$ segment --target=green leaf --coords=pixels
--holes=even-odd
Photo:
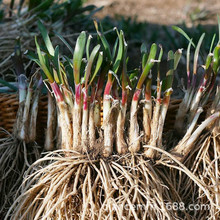
[[[203,40],[205,36],[205,33],[203,33],[200,38],[196,47],[196,48],[194,56],[193,72],[193,74],[196,74],[197,72],[197,66],[199,54],[200,48]]]
[[[54,56],[54,54],[55,52],[52,44],[47,31],[45,27],[41,22],[42,21],[38,20],[38,27],[40,31],[44,41],[47,49],[50,55]]]
[[[91,74],[91,71],[93,63],[98,52],[100,48],[100,45],[97,45],[93,50],[91,53],[90,57],[88,61],[88,63],[86,68],[85,77],[84,75],[85,83],[85,87],[87,87],[89,78]]]
[[[98,72],[101,67],[103,60],[103,52],[99,52],[99,54],[95,69],[92,77],[89,83],[89,85],[91,85],[96,76]]]
[[[29,50],[26,54],[26,55],[28,58],[36,63],[37,63],[38,66],[41,66],[40,62],[37,56],[37,55],[30,51]]]
[[[150,70],[153,66],[155,62],[155,59],[157,51],[157,46],[154,42],[151,47],[147,62],[142,73],[140,77],[136,88],[138,89],[142,89],[141,88],[147,76],[150,71]]]
[[[86,52],[87,62],[89,59],[90,55],[89,54],[89,50],[92,37],[93,36],[89,35],[86,46]]]
[[[142,61],[142,70],[143,70],[146,64],[148,55],[147,50],[146,44],[144,42],[141,46]]]
[[[109,44],[105,37],[103,33],[103,31],[100,32],[98,26],[98,24],[96,20],[94,20],[94,23],[97,33],[99,36],[102,42],[104,49],[105,52],[109,61],[113,60],[112,59],[110,48]],[[100,23],[101,31],[102,29],[102,27]]]
[[[187,68],[186,66],[187,70],[187,74],[191,73],[190,72],[190,51],[192,43],[192,39],[191,39],[188,45],[187,50],[186,60],[186,64]]]
[[[43,70],[47,77],[50,82],[54,82],[54,80],[52,75],[47,67],[45,62],[45,58],[43,56],[41,52],[40,47],[37,41],[37,37],[35,37],[35,42],[37,50],[37,52],[38,56],[41,69]]]
[[[174,70],[176,70],[182,55],[182,49],[179,49],[175,52],[174,57]]]
[[[114,44],[112,55],[113,60],[115,58],[118,45],[119,39],[117,38]]]
[[[129,81],[127,74],[127,61],[126,63],[127,57],[127,48],[125,48],[123,59],[122,75],[122,90],[126,90],[126,88],[128,84],[128,79]]]
[[[84,50],[86,42],[86,32],[84,31],[82,32],[81,33],[77,39],[77,40],[74,52],[73,59],[74,78],[75,83],[78,84],[80,83],[80,70],[82,61],[83,53],[84,55]]]
[[[168,61],[169,69],[167,73],[166,72],[166,77],[164,81],[163,79],[162,88],[166,93],[167,95],[167,90],[171,88],[172,88],[173,79],[174,75],[174,55],[173,51],[169,51],[168,54]]]
[[[218,44],[215,48],[213,54],[214,54],[213,57],[213,70],[215,75],[217,75],[218,70],[220,65],[220,53],[219,55],[220,48],[220,44]]]
[[[157,71],[157,86],[159,89],[160,85],[160,64],[162,59],[163,53],[163,49],[161,45],[159,45],[160,49],[159,56],[158,56]]]
[[[120,67],[124,52],[124,42],[123,31],[120,31],[119,42],[119,46],[117,56],[113,65],[113,71],[116,75],[117,74],[119,67]]]
[[[181,28],[176,26],[172,26],[173,30],[177,31],[178,32],[184,36],[189,42],[192,41],[188,35],[187,36],[186,32],[184,32]],[[195,47],[195,44],[192,42],[193,47]]]
[[[209,67],[212,61],[212,58],[213,56],[210,52],[207,56],[205,64],[205,69],[207,70]]]
[[[59,46],[56,46],[55,51],[54,57],[53,60],[54,65],[56,69],[57,78],[56,76],[55,80],[58,84],[62,84],[64,83],[63,80],[61,72],[60,64],[59,51]]]
[[[216,34],[214,34],[211,42],[209,53],[211,53],[214,43],[216,36]]]
[[[61,41],[66,45],[69,50],[70,50],[71,54],[75,53],[74,52],[72,48],[68,42],[63,38],[63,36],[56,32],[53,32],[57,35],[55,36],[58,36]]]
[[[0,78],[0,84],[1,84],[8,87],[9,88],[15,91],[19,90],[18,89],[18,88],[4,80]]]

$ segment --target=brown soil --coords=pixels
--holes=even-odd
[[[220,14],[220,0],[94,0],[88,0],[86,4],[93,4],[99,7],[104,6],[104,9],[97,13],[96,16],[103,17],[107,15],[113,17],[116,15],[122,15],[128,17],[137,18],[138,21],[145,21],[150,23],[167,25],[183,23],[181,22],[185,21],[189,26],[192,25],[192,19],[189,18],[192,17],[198,22],[204,24],[217,24],[217,18],[216,14]]]

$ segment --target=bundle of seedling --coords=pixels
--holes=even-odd
[[[219,52],[220,48],[219,40],[216,46],[213,47],[215,36],[213,38],[209,53],[206,58],[203,65],[198,65],[199,50],[205,35],[203,34],[200,38],[196,47],[191,40],[187,49],[187,86],[185,89],[185,94],[179,106],[176,116],[174,127],[175,132],[182,137],[178,144],[170,150],[170,153],[182,163],[177,165],[183,169],[190,169],[185,174],[175,169],[171,169],[169,175],[178,180],[176,187],[178,193],[184,202],[185,208],[186,208],[191,204],[197,205],[197,210],[192,213],[193,218],[198,219],[205,215],[208,218],[218,218],[220,210],[219,195],[219,188],[218,184],[219,178],[219,170],[220,142],[219,135],[220,99],[219,82],[216,86],[216,79],[219,70],[220,54]],[[192,45],[195,47],[193,67],[193,71],[191,71],[190,64],[190,49]],[[203,112],[203,120],[201,123],[201,117]],[[170,163],[168,166],[172,166]]]
[[[33,65],[32,73],[30,73],[28,79],[24,69],[19,41],[17,41],[14,54],[12,54],[12,58],[17,76],[18,81],[19,101],[19,107],[17,113],[17,117],[14,124],[14,128],[12,134],[7,133],[6,137],[0,139],[0,192],[1,196],[0,201],[0,210],[1,216],[9,208],[12,202],[16,192],[22,181],[23,176],[25,171],[36,159],[40,157],[40,147],[35,143],[36,137],[37,116],[38,110],[38,104],[42,86],[42,77]],[[1,132],[6,132],[8,131],[3,131],[1,128]]]
[[[144,219],[169,219],[189,217],[190,215],[199,216],[196,212],[190,213],[186,210],[180,210],[166,206],[176,201],[187,203],[190,196],[196,195],[195,201],[203,202],[203,193],[215,210],[219,210],[219,205],[213,197],[214,193],[208,186],[207,182],[203,183],[196,174],[196,170],[200,170],[196,165],[190,166],[187,161],[191,160],[190,151],[200,160],[199,155],[205,151],[196,151],[193,146],[200,143],[198,139],[202,137],[211,138],[210,133],[208,136],[201,132],[206,128],[212,129],[215,124],[215,135],[218,131],[216,126],[219,121],[219,90],[217,90],[212,106],[206,119],[197,127],[197,123],[201,109],[208,101],[212,94],[219,65],[219,44],[214,48],[213,53],[208,56],[204,67],[205,72],[198,90],[195,82],[199,50],[203,36],[198,43],[195,53],[193,80],[189,81],[186,96],[180,105],[176,118],[175,127],[184,126],[179,131],[186,130],[178,145],[171,147],[166,140],[167,134],[163,132],[172,92],[172,85],[175,73],[182,54],[182,50],[170,51],[167,56],[167,73],[161,73],[160,64],[163,54],[163,47],[152,44],[149,50],[143,45],[141,49],[142,59],[139,76],[135,84],[130,78],[127,69],[127,45],[123,32],[116,29],[117,38],[112,51],[104,35],[102,28],[95,21],[95,27],[97,31],[97,41],[83,32],[79,35],[74,50],[64,41],[67,46],[73,54],[73,59],[60,55],[58,45],[54,48],[47,32],[43,25],[39,23],[43,41],[40,48],[39,39],[35,38],[37,54],[29,53],[29,57],[37,63],[41,69],[42,76],[49,91],[55,97],[57,112],[57,132],[49,137],[48,141],[56,140],[58,150],[49,153],[32,164],[27,171],[19,192],[20,194],[9,209],[6,218],[19,219]],[[215,164],[214,169],[216,179],[219,154],[216,135],[213,142],[215,157],[214,162],[211,154],[203,154],[210,159],[202,165],[211,167]],[[203,176],[208,182],[217,180]],[[188,51],[188,67],[189,65],[189,54],[191,42]],[[183,103],[189,105],[186,111]],[[156,86],[152,85],[156,76]],[[210,217],[217,213],[209,212]],[[182,114],[183,108],[186,112]]]

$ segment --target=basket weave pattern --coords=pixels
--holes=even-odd
[[[17,94],[5,94],[1,93],[0,96],[0,128],[2,128],[8,132],[10,133],[13,131],[13,127],[15,122],[17,112],[19,103]],[[38,113],[37,124],[37,140],[42,140],[42,136],[44,136],[46,126],[47,122],[47,96],[41,96],[39,103]],[[4,132],[0,132],[0,138],[5,137],[7,134]]]

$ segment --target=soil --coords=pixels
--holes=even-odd
[[[137,18],[138,21],[145,21],[150,23],[167,25],[178,24],[184,22],[190,27],[194,22],[207,25],[208,24],[217,24],[217,18],[216,14],[220,14],[220,0],[94,0],[88,0],[86,4],[93,4],[99,7],[104,6],[104,9],[96,14],[97,17],[102,18],[107,15],[113,17],[116,15],[121,15],[127,17]]]

